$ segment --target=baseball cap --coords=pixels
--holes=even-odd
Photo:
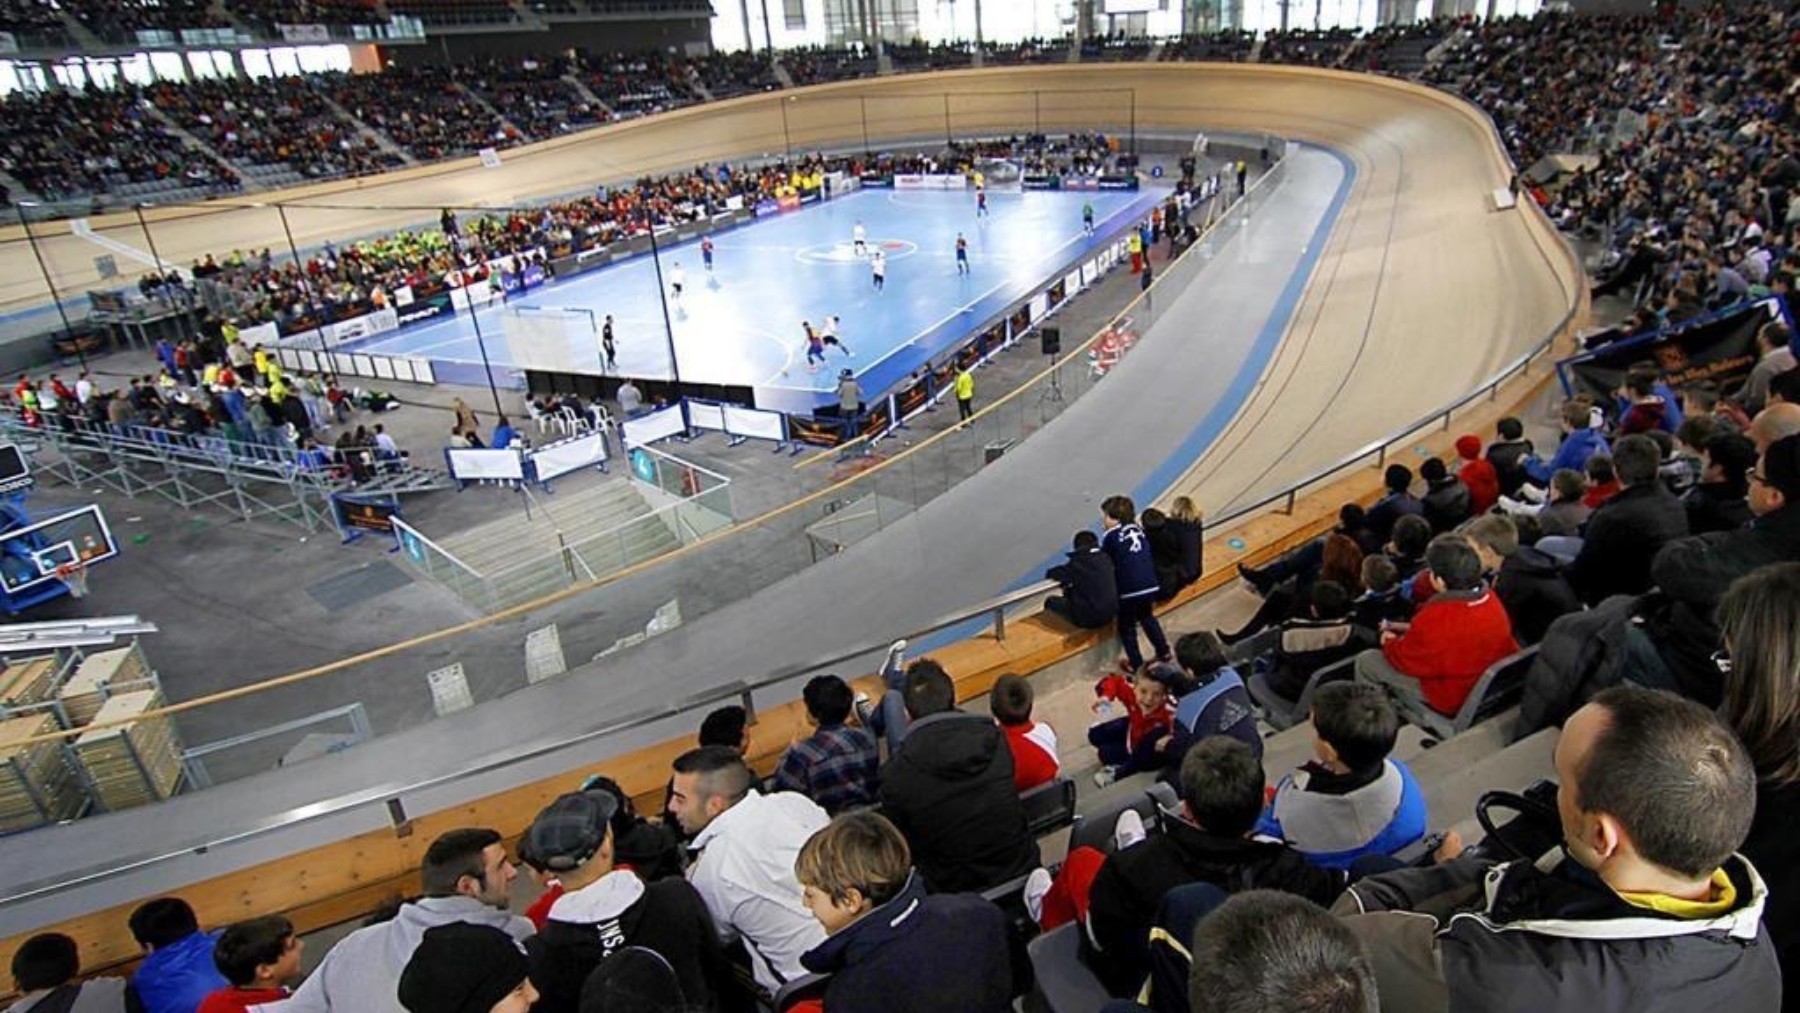
[[[397,999],[411,1013],[488,1013],[528,977],[528,961],[510,935],[497,928],[455,921],[427,929],[402,972],[397,985]]]
[[[618,808],[617,798],[607,792],[595,790],[564,794],[539,813],[527,831],[521,846],[531,857],[535,866],[551,871],[567,871],[579,867],[598,851],[605,838],[609,823]]]

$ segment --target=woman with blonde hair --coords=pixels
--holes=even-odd
[[[1725,647],[1714,656],[1725,682],[1720,717],[1736,731],[1753,760],[1758,778],[1758,798],[1750,833],[1740,849],[1769,885],[1763,918],[1785,973],[1800,974],[1800,563],[1781,563],[1763,567],[1734,582],[1721,601],[1717,616]],[[1800,1002],[1784,1001],[1784,1009],[1800,1009]]]

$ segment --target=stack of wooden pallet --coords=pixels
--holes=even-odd
[[[59,666],[59,659],[54,656],[41,656],[12,661],[0,676],[0,708],[18,708],[41,702],[48,698]]]
[[[165,705],[161,693],[154,688],[117,694],[107,699],[92,721],[97,726],[117,721],[125,723],[109,728],[95,728],[83,733],[76,741],[72,751],[85,770],[96,802],[108,810],[119,810],[167,798],[177,791],[181,779],[180,750],[171,720],[165,717],[140,718],[136,717]]]
[[[106,686],[142,681],[149,675],[140,647],[135,643],[126,647],[87,655],[75,672],[62,686],[58,693],[71,727],[82,727],[92,722],[106,700]]]
[[[55,741],[24,744],[24,740],[60,730],[55,717],[48,711],[0,722],[0,831],[9,832],[76,817],[83,807],[85,798],[77,779],[69,768],[61,744]]]

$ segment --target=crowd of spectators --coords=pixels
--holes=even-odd
[[[1353,46],[1357,45],[1362,33],[1360,29],[1340,27],[1320,30],[1293,29],[1285,32],[1269,32],[1264,39],[1260,61],[1279,64],[1324,67],[1336,67]]]
[[[391,11],[416,17],[426,26],[501,25],[519,22],[519,12],[506,0],[388,0],[387,6]]]
[[[1144,35],[1128,35],[1121,32],[1110,35],[1095,35],[1083,39],[1081,44],[1082,60],[1089,62],[1143,62],[1155,45],[1156,41]]]
[[[147,110],[145,99],[135,90],[88,89],[80,91],[55,91],[33,96],[13,94],[0,103],[0,168],[19,180],[31,192],[48,201],[105,194],[127,184],[163,182],[227,192],[240,185],[235,174],[209,154],[190,149]]]
[[[24,45],[39,44],[52,44],[65,40],[67,36],[66,27],[58,8],[42,0],[4,0],[0,5],[0,30],[14,35],[16,40]]]
[[[376,0],[229,0],[227,7],[233,14],[270,37],[279,36],[278,25],[310,25],[341,26],[385,24],[388,20],[381,12]]]
[[[425,66],[417,67],[389,67],[379,74],[333,74],[320,76],[316,82],[338,104],[358,120],[383,133],[420,160],[431,161],[472,154],[484,148],[504,148],[525,142],[526,138],[503,122],[501,116],[475,99],[458,84],[455,73],[446,67]]]
[[[1255,47],[1256,37],[1254,33],[1234,30],[1223,30],[1208,34],[1189,34],[1165,42],[1159,60],[1166,62],[1197,61],[1230,62],[1247,62]]]
[[[973,62],[973,47],[970,43],[954,42],[926,43],[920,39],[903,45],[888,44],[887,53],[894,66],[901,71],[919,71],[956,69],[970,67]]]
[[[780,61],[797,86],[844,80],[873,77],[878,73],[879,62],[873,51],[859,46],[845,47],[807,47],[785,50],[780,53]]]
[[[456,79],[499,111],[529,139],[541,139],[597,125],[607,120],[606,111],[583,97],[568,77],[575,68],[566,56],[546,58],[494,59],[457,66]]]
[[[156,107],[228,160],[251,166],[285,165],[310,178],[365,175],[382,172],[401,162],[338,116],[310,81],[297,77],[278,77],[252,81],[205,79],[178,85],[162,83],[146,88],[146,94]]]
[[[646,115],[681,107],[701,100],[692,87],[688,62],[665,53],[599,54],[582,51],[577,54],[583,83],[620,117]]]
[[[982,51],[985,66],[1008,66],[1067,63],[1072,43],[1067,36],[1050,40],[1035,38],[1012,43],[984,42]]]

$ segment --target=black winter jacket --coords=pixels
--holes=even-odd
[[[900,749],[881,770],[880,799],[883,813],[903,833],[911,848],[915,866],[933,892],[980,891],[1026,874],[1040,865],[1039,851],[1014,785],[1012,753],[999,727],[987,716],[951,711],[927,716],[910,727]]]
[[[1361,880],[1341,897],[1334,910],[1364,943],[1374,969],[1383,1010],[1393,1013],[1692,1013],[1699,1010],[1779,1010],[1782,986],[1773,945],[1760,923],[1768,893],[1760,877],[1745,859],[1734,856],[1723,867],[1737,889],[1738,902],[1728,913],[1712,918],[1683,919],[1630,905],[1589,871],[1567,860],[1547,874],[1523,861],[1490,868],[1470,858],[1428,868],[1402,870]]]
[[[1498,441],[1489,445],[1486,451],[1486,458],[1495,468],[1500,484],[1502,495],[1515,496],[1528,477],[1523,461],[1535,451],[1530,440]]]
[[[1688,514],[1690,534],[1701,534],[1718,531],[1730,531],[1744,527],[1753,517],[1745,493],[1734,491],[1724,483],[1702,483],[1690,489],[1683,498],[1684,508]]]
[[[1506,559],[1497,574],[1494,587],[1511,620],[1515,636],[1523,646],[1540,642],[1552,623],[1561,616],[1581,609],[1582,605],[1552,557],[1532,547],[1520,546],[1514,554]]]
[[[1068,618],[1078,626],[1090,629],[1103,627],[1113,622],[1118,612],[1117,586],[1112,560],[1103,550],[1068,551],[1067,562],[1050,568],[1045,576],[1062,584],[1062,595],[1069,608]]]
[[[1770,895],[1763,909],[1763,923],[1776,948],[1788,987],[1784,988],[1783,1010],[1789,1013],[1800,1011],[1800,786],[1771,786],[1766,784],[1759,787],[1755,817],[1749,836],[1739,850],[1766,879]]]
[[[1763,566],[1777,562],[1800,561],[1800,504],[1793,504],[1758,518],[1747,528],[1688,537],[1670,542],[1655,557],[1651,575],[1667,601],[1647,625],[1680,693],[1711,707],[1719,703],[1722,691],[1721,676],[1710,656],[1721,647],[1721,636],[1712,618],[1730,583]]]
[[[1471,495],[1467,486],[1453,474],[1438,482],[1430,484],[1422,502],[1424,517],[1430,524],[1434,534],[1449,531],[1469,518],[1471,511]]]
[[[1686,513],[1681,503],[1657,481],[1646,485],[1626,487],[1592,513],[1586,526],[1584,546],[1568,570],[1569,581],[1582,601],[1592,604],[1616,594],[1642,594],[1652,586],[1651,563],[1657,551],[1670,541],[1688,534]]]
[[[900,893],[802,956],[801,961],[810,972],[831,974],[824,993],[825,1009],[847,1013],[1008,1013],[1011,1009],[1012,986],[1007,918],[997,906],[972,894],[927,894],[916,872]]]
[[[1254,889],[1274,889],[1296,894],[1327,906],[1345,889],[1345,874],[1310,866],[1299,852],[1279,842],[1262,839],[1227,838],[1213,835],[1182,819],[1169,819],[1165,831],[1108,857],[1095,877],[1090,892],[1089,931],[1082,940],[1084,957],[1113,996],[1133,995],[1148,973],[1148,935],[1163,897],[1173,888],[1197,882],[1211,883],[1230,893]]]
[[[1615,596],[1588,610],[1575,612],[1552,622],[1541,642],[1539,652],[1526,675],[1520,712],[1513,731],[1515,742],[1551,725],[1560,726],[1573,712],[1599,692],[1622,681],[1628,668],[1632,638],[1643,636],[1635,615],[1640,599],[1630,596]]]
[[[725,956],[714,923],[701,897],[685,879],[671,878],[647,884],[632,872],[616,871],[582,889],[558,898],[542,931],[526,942],[533,982],[542,996],[532,1009],[537,1013],[576,1013],[583,983],[602,960],[628,945],[653,950],[671,965],[688,1001],[705,1009],[740,1009],[741,994]]]

